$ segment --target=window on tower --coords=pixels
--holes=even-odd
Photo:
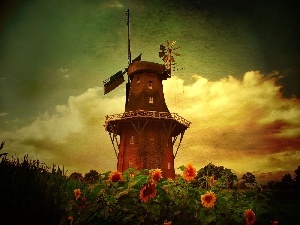
[[[137,77],[137,83],[140,83],[140,77]]]
[[[135,143],[134,136],[131,136],[130,139],[130,144],[134,144]]]
[[[149,97],[149,103],[154,103],[153,98],[154,97]]]
[[[153,82],[152,81],[148,81],[148,85],[149,89],[152,89],[152,86]]]

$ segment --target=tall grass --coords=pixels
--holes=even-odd
[[[21,160],[18,158],[14,158],[8,159],[5,155],[0,162],[0,224],[10,225],[23,224],[43,224],[48,225],[58,224],[65,213],[66,204],[70,195],[75,187],[84,187],[84,183],[68,179],[64,171],[54,165],[49,167],[37,160],[29,160],[27,155]]]

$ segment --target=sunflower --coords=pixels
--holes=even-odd
[[[156,184],[152,182],[145,184],[140,191],[140,195],[139,196],[142,202],[146,202],[150,200],[150,199],[155,197],[156,195]]]
[[[255,217],[255,213],[250,209],[246,209],[248,210],[245,210],[245,215],[244,213],[246,221],[246,225],[253,225],[256,219]]]
[[[152,170],[151,175],[152,180],[157,181],[158,182],[162,177],[162,170],[157,168],[157,169]]]
[[[81,190],[80,189],[76,189],[75,188],[74,193],[76,200],[80,197],[81,193]]]
[[[202,195],[201,196],[201,202],[203,206],[207,208],[211,208],[213,207],[215,202],[216,202],[216,197],[214,193],[210,191],[209,190],[206,194]]]
[[[209,186],[212,187],[215,181],[214,176],[211,176],[209,179]]]
[[[122,179],[122,174],[120,172],[116,171],[115,172],[111,172],[109,176],[109,181],[111,182],[115,182],[122,181],[123,177]]]
[[[196,175],[196,170],[193,166],[192,163],[188,163],[186,166],[184,171],[183,174],[184,179],[190,182],[191,181],[193,181]]]

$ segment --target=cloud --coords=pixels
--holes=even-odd
[[[186,132],[175,161],[175,168],[192,161],[198,169],[212,162],[216,165],[222,165],[240,174],[247,172],[255,172],[256,174],[269,173],[273,171],[292,171],[298,166],[300,158],[300,120],[300,104],[299,99],[293,98],[289,99],[283,98],[280,91],[281,87],[276,84],[277,80],[255,71],[245,73],[242,80],[229,76],[215,82],[198,75],[193,76],[193,83],[185,85],[184,80],[174,76],[164,82],[164,95],[170,111],[175,112],[192,122],[191,126]],[[82,171],[86,172],[90,169],[95,169],[102,172],[116,169],[116,158],[109,137],[103,127],[105,116],[118,113],[124,112],[124,106],[125,96],[103,95],[103,89],[99,87],[89,89],[81,95],[70,97],[65,105],[57,105],[53,114],[46,113],[40,116],[27,126],[21,128],[15,133],[6,132],[1,134],[10,144],[10,148],[20,155],[28,153],[33,155],[37,153],[41,160],[48,162],[66,166],[70,171]]]
[[[190,85],[185,85],[183,80],[175,76],[164,83],[164,93],[170,112],[179,112],[183,117],[192,122],[191,126],[186,132],[181,149],[178,154],[177,166],[187,163],[185,161],[191,161],[198,165],[198,167],[202,167],[210,162],[218,163],[240,171],[254,170],[268,170],[276,168],[276,165],[271,165],[265,162],[262,157],[267,156],[279,157],[275,154],[282,152],[295,152],[300,150],[300,103],[299,99],[293,98],[291,99],[283,98],[280,91],[281,87],[276,85],[277,79],[271,76],[265,76],[257,71],[252,71],[246,73],[241,81],[231,76],[226,77],[217,81],[211,81],[198,75],[193,76],[194,82]],[[296,169],[297,162],[293,161],[293,165]]]
[[[111,170],[116,167],[116,161],[108,136],[105,131],[103,126],[106,115],[124,111],[123,107],[125,99],[122,97],[108,98],[103,96],[103,88],[95,87],[97,88],[91,88],[82,94],[77,96],[70,96],[66,105],[57,105],[55,114],[50,114],[46,113],[41,115],[30,124],[21,128],[15,133],[5,132],[1,135],[10,143],[10,149],[15,153],[21,156],[27,154],[34,156],[36,155],[47,162],[63,165],[72,170],[83,171],[90,169],[106,170],[107,168]]]
[[[68,72],[68,69],[67,68],[63,69],[65,68],[61,68],[58,70],[62,73]]]
[[[0,117],[7,116],[9,114],[4,112],[2,113],[0,113]]]

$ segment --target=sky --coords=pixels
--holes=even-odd
[[[300,62],[300,37],[299,14],[296,7],[296,1],[257,1],[211,0],[189,1],[167,0],[163,1],[117,0],[57,0],[53,1],[15,0],[1,6],[0,29],[0,141],[5,141],[4,151],[22,158],[26,153],[33,159],[39,159],[49,165],[63,165],[69,174],[76,171],[84,174],[92,169],[102,172],[116,169],[117,160],[108,134],[103,127],[105,116],[124,112],[125,96],[125,84],[104,96],[102,81],[128,66],[127,51],[126,9],[130,9],[130,34],[132,58],[142,53],[142,60],[163,63],[158,56],[159,46],[167,40],[176,42],[180,56],[174,58],[177,64],[171,78],[163,82],[165,98],[170,112],[176,112],[192,123],[186,132],[175,160],[175,169],[192,161],[197,170],[210,163],[230,169],[239,176],[247,172],[253,173],[260,182],[279,180],[285,173],[292,173],[300,164]]]

